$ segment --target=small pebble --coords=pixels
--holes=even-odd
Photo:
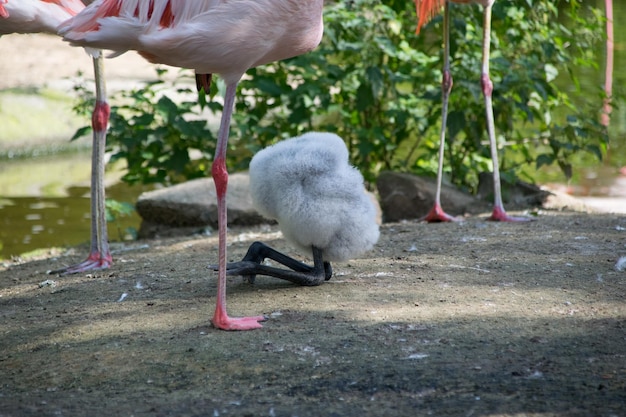
[[[53,280],[48,279],[44,281],[43,281],[38,284],[39,288],[42,288],[48,286],[52,287],[56,287],[57,283]]]

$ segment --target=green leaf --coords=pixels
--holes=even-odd
[[[71,141],[75,141],[75,140],[83,137],[86,136],[92,132],[92,127],[90,126],[85,126],[80,128],[79,127],[70,140]]]
[[[550,155],[546,154],[540,154],[542,155],[538,155],[535,162],[536,166],[537,169],[541,168],[544,165],[551,165],[554,161],[554,157]]]

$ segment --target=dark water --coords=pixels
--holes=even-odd
[[[0,196],[0,259],[6,259],[42,248],[59,247],[68,247],[90,242],[90,188],[83,184],[89,176],[90,153],[86,152],[76,155],[59,155],[36,159],[17,161],[1,161],[0,181],[11,181],[11,186],[2,188],[10,195]],[[116,215],[114,221],[107,223],[110,241],[132,240],[133,231],[139,229],[140,217],[134,212],[129,215]],[[139,186],[132,188],[124,184],[118,183],[107,188],[107,197],[120,201],[134,203],[142,190]],[[40,178],[34,184],[26,179],[28,186],[20,183],[26,172],[33,171],[33,166],[37,167],[33,175]],[[58,170],[59,162],[65,162],[74,169],[66,169],[67,177],[59,177]],[[16,172],[17,177],[9,175]],[[75,185],[78,181],[82,185]]]
[[[57,247],[68,247],[89,242],[90,236],[90,198],[82,197],[19,197],[15,198],[4,198],[2,203],[9,203],[0,207],[0,259],[6,259],[42,248]],[[134,213],[107,224],[110,241],[133,240],[133,230],[138,230],[140,223],[140,217]],[[89,193],[89,188],[84,190]]]

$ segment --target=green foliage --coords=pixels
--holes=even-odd
[[[321,45],[311,53],[249,70],[241,82],[232,123],[228,165],[233,170],[246,169],[251,156],[260,149],[279,140],[312,130],[337,132],[347,142],[351,160],[371,182],[382,169],[401,170],[435,175],[441,115],[441,17],[436,18],[416,36],[414,3],[409,0],[357,0],[328,3],[325,10],[325,34]],[[500,160],[504,177],[514,178],[524,165],[558,164],[567,175],[571,170],[571,157],[585,151],[601,158],[608,140],[604,129],[596,122],[602,102],[601,90],[585,107],[573,106],[571,97],[581,91],[573,69],[579,67],[597,68],[597,52],[602,38],[602,19],[597,10],[582,5],[581,0],[521,0],[496,2],[493,10],[491,72],[494,88],[495,123],[499,149],[507,147],[507,157]],[[129,169],[124,181],[173,183],[204,175],[210,162],[216,140],[204,121],[209,113],[221,113],[221,101],[211,100],[198,102],[191,90],[159,82],[116,96],[111,118],[109,144],[115,159],[126,158]],[[469,190],[476,190],[478,173],[491,169],[480,83],[482,8],[451,6],[451,69],[455,82],[451,95],[445,171],[450,181]],[[212,96],[224,87],[219,81],[213,88]],[[184,99],[172,99],[172,90]]]
[[[325,35],[322,44],[314,52],[270,65],[249,70],[251,77],[242,81],[242,92],[238,101],[233,132],[235,137],[255,139],[246,143],[253,152],[281,138],[297,135],[306,130],[333,131],[346,140],[352,162],[362,170],[368,180],[373,180],[381,169],[395,169],[402,165],[398,151],[407,142],[414,144],[437,118],[422,107],[418,93],[422,94],[437,83],[436,73],[424,72],[422,66],[437,60],[409,44],[408,40],[419,41],[403,23],[401,17],[389,5],[369,1],[367,7],[363,2],[339,3],[327,8],[325,15]]]
[[[161,94],[162,81],[156,81],[136,90],[122,93],[122,97],[127,104],[117,105],[112,108],[109,134],[112,138],[117,138],[115,151],[112,156],[112,162],[123,157],[127,160],[128,172],[123,179],[130,183],[175,183],[183,180],[205,176],[214,150],[214,140],[209,131],[205,129],[206,121],[202,119],[193,119],[188,116],[195,114],[193,109],[197,106],[197,100],[174,102],[167,94]],[[189,88],[177,88],[176,93],[180,95],[190,94]],[[201,156],[192,160],[190,155],[195,149]]]
[[[588,7],[583,9],[582,2],[573,0],[569,1],[551,2],[526,0],[522,6],[500,9],[506,12],[506,31],[495,29],[505,34],[503,38],[506,44],[515,45],[512,52],[494,60],[495,73],[503,74],[498,86],[498,101],[493,100],[499,108],[499,127],[504,134],[516,142],[510,147],[516,154],[525,156],[525,162],[534,163],[536,168],[557,163],[568,180],[572,172],[571,158],[582,152],[590,153],[601,160],[608,143],[607,129],[598,122],[604,94],[600,85],[591,100],[584,101],[583,105],[575,105],[572,100],[583,93],[575,70],[583,68],[597,69],[603,46],[603,19],[598,10]],[[515,163],[516,158],[508,158]],[[576,28],[575,32],[567,28]]]
[[[173,184],[189,179],[206,176],[215,148],[215,141],[211,131],[207,129],[206,114],[202,113],[198,103],[197,93],[189,87],[177,87],[163,79],[164,70],[158,70],[158,80],[129,91],[121,91],[113,96],[107,141],[107,150],[112,152],[111,161],[125,160],[127,164],[127,172],[121,179],[130,184],[140,183],[145,184],[157,183],[164,184]],[[93,95],[83,87],[78,87],[84,98],[82,103],[76,107],[76,111],[86,113],[91,112],[93,99]],[[76,132],[74,139],[91,131],[91,127],[85,127]],[[185,82],[185,77],[178,77],[177,82]],[[214,111],[221,111],[221,106],[214,106]]]
[[[133,227],[126,228],[122,231],[118,221],[122,217],[126,217],[132,215],[135,211],[135,207],[133,204],[126,202],[122,202],[112,199],[105,199],[106,221],[110,223],[118,223],[117,227],[118,227],[119,240],[123,241],[126,240],[137,240],[138,231]]]
[[[120,202],[116,200],[112,199],[105,199],[106,218],[107,222],[111,222],[116,220],[120,217],[131,215],[134,211],[134,207],[132,204],[125,202]]]

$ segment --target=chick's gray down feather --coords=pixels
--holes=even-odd
[[[253,202],[261,214],[277,221],[286,239],[305,254],[309,254],[312,246],[322,249],[324,261],[344,261],[358,256],[372,248],[379,238],[379,227],[376,220],[377,215],[375,207],[364,187],[364,180],[359,171],[349,164],[347,148],[340,137],[331,133],[310,132],[297,137],[282,141],[261,151],[255,155],[250,164],[250,185]]]

